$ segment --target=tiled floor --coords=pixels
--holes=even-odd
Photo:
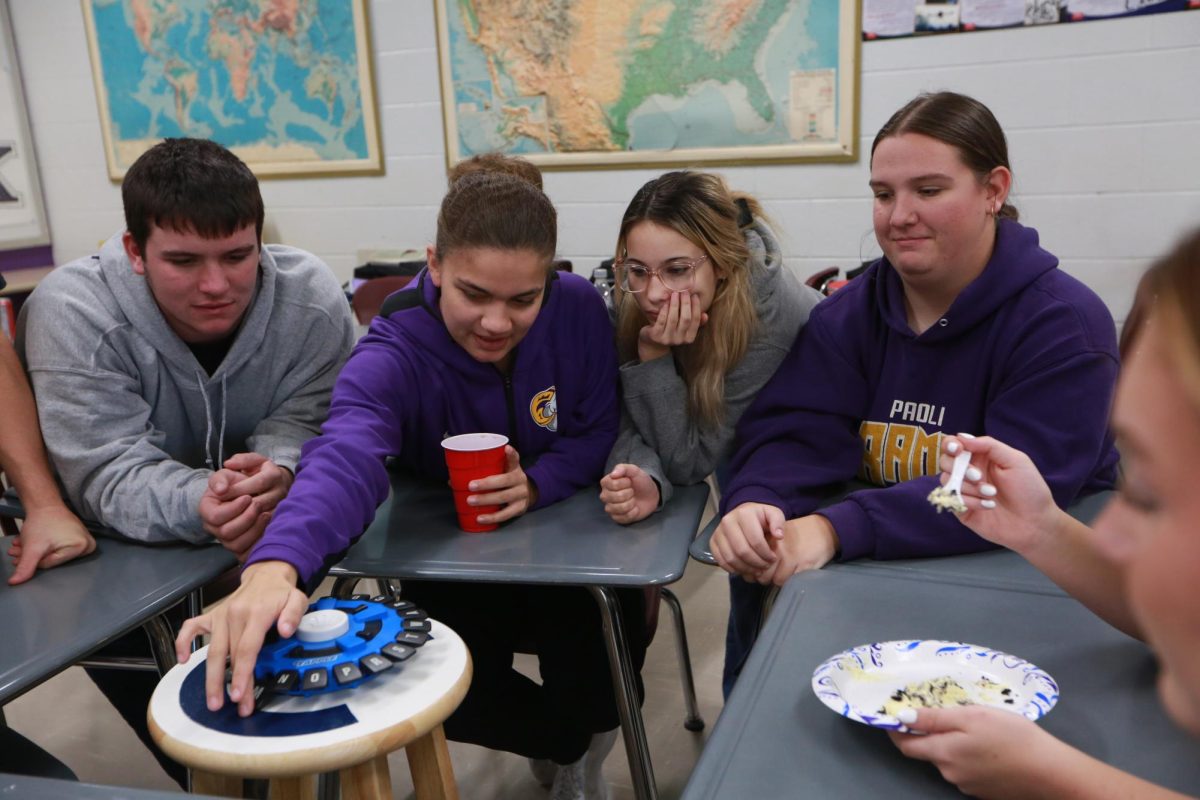
[[[643,673],[647,694],[643,711],[660,796],[665,800],[679,796],[721,707],[720,679],[725,623],[728,605],[726,579],[721,570],[691,562],[683,579],[673,587],[683,605],[701,713],[708,725],[701,734],[683,729],[684,707],[670,615],[663,608],[659,631],[649,651]],[[70,669],[3,708],[10,725],[60,758],[84,781],[125,786],[171,789],[174,785],[78,667]],[[534,781],[524,758],[451,742],[450,750],[462,798],[473,800],[521,800],[547,797],[547,792]],[[620,740],[604,766],[615,800],[630,800],[633,796],[624,750]],[[404,754],[395,752],[390,759],[395,798],[411,797],[412,790]]]

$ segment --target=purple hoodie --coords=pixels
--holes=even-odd
[[[569,273],[551,273],[540,313],[517,348],[511,375],[505,376],[492,365],[478,362],[451,339],[438,310],[439,291],[423,271],[408,288],[388,299],[388,305],[400,309],[373,321],[369,332],[357,345],[334,386],[330,412],[321,434],[304,445],[295,483],[246,563],[277,559],[292,564],[308,586],[365,531],[390,488],[384,459],[394,455],[403,466],[433,481],[448,479],[441,442],[447,436],[470,432],[493,432],[507,435],[539,492],[535,508],[550,505],[599,480],[618,429],[617,362],[612,329],[603,301],[588,280]]]
[[[789,519],[813,513],[828,493],[853,477],[884,487],[855,492],[820,511],[837,529],[842,560],[864,557],[881,559],[955,554],[993,548],[948,513],[938,514],[925,498],[936,484],[941,435],[961,432],[990,435],[1030,455],[1061,506],[1114,484],[1118,458],[1107,423],[1118,369],[1115,324],[1103,303],[1089,288],[1057,268],[1057,258],[1039,247],[1037,232],[1008,219],[1001,221],[993,254],[983,273],[960,293],[943,318],[919,336],[908,327],[901,279],[885,257],[814,310],[787,357],[744,415],[737,431],[731,478],[724,490],[722,514],[746,501],[779,506]]]

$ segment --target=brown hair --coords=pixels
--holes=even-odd
[[[543,189],[543,180],[541,172],[535,165],[523,158],[507,156],[496,152],[490,152],[473,156],[454,165],[448,173],[448,181],[451,186],[466,175],[482,171],[504,173],[524,179],[539,189]]]
[[[964,164],[982,181],[997,167],[1004,167],[1011,172],[1005,135],[994,115],[985,105],[971,97],[953,92],[944,91],[919,95],[893,114],[877,133],[871,148],[872,159],[878,144],[885,139],[908,133],[922,134],[955,148]],[[996,216],[1018,220],[1018,210],[1006,200]]]
[[[449,253],[462,248],[492,248],[500,250],[531,250],[544,259],[549,269],[556,249],[556,210],[543,192],[526,180],[502,172],[480,171],[463,176],[453,183],[442,201],[437,221],[436,255],[443,260]]]
[[[122,183],[122,196],[127,229],[143,253],[152,225],[181,232],[192,231],[206,239],[225,238],[247,225],[254,224],[260,244],[264,219],[264,206],[256,177],[240,159],[224,147],[210,140],[189,138],[168,138],[143,153],[128,170]]]
[[[1129,339],[1136,339],[1148,315],[1147,306],[1152,305],[1154,319],[1164,326],[1164,338],[1171,350],[1169,355],[1194,406],[1200,411],[1200,228],[1190,231],[1167,255],[1156,262],[1145,275],[1139,288],[1146,292],[1141,301],[1142,314],[1135,321],[1135,328],[1129,332]]]
[[[753,224],[755,217],[765,217],[760,204],[750,196],[732,192],[720,176],[702,172],[678,171],[665,174],[646,183],[635,195],[624,214],[618,236],[615,259],[619,264],[626,256],[626,241],[631,228],[644,220],[674,230],[705,252],[718,276],[718,283],[708,315],[708,322],[701,327],[693,344],[673,348],[688,388],[689,412],[703,427],[717,427],[725,416],[724,377],[743,358],[757,323],[749,271],[750,252],[742,229]],[[638,333],[648,322],[633,296],[622,292],[617,323],[617,344],[623,360],[636,357]]]

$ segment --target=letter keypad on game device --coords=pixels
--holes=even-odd
[[[350,599],[322,598],[309,606],[307,617],[315,612],[336,611],[346,615],[348,629],[327,639],[302,641],[300,637],[269,640],[262,648],[255,669],[255,683],[263,689],[259,706],[276,694],[308,696],[357,686],[414,655],[415,651],[430,639],[431,624],[427,614],[409,602],[387,595],[371,597],[356,595]],[[327,615],[320,624],[330,624]]]

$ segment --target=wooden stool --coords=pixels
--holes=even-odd
[[[204,694],[205,648],[198,651],[187,662],[172,669],[157,686],[148,709],[149,728],[155,741],[165,753],[193,770],[194,791],[240,798],[242,778],[270,778],[270,797],[285,800],[314,798],[316,774],[340,770],[343,798],[350,800],[386,800],[392,797],[387,754],[404,746],[418,799],[455,800],[458,794],[441,723],[458,707],[470,684],[472,670],[470,656],[460,637],[446,626],[432,620],[432,638],[411,657],[355,688],[308,697],[280,696],[249,718],[239,718],[231,701],[215,713],[207,710]]]

